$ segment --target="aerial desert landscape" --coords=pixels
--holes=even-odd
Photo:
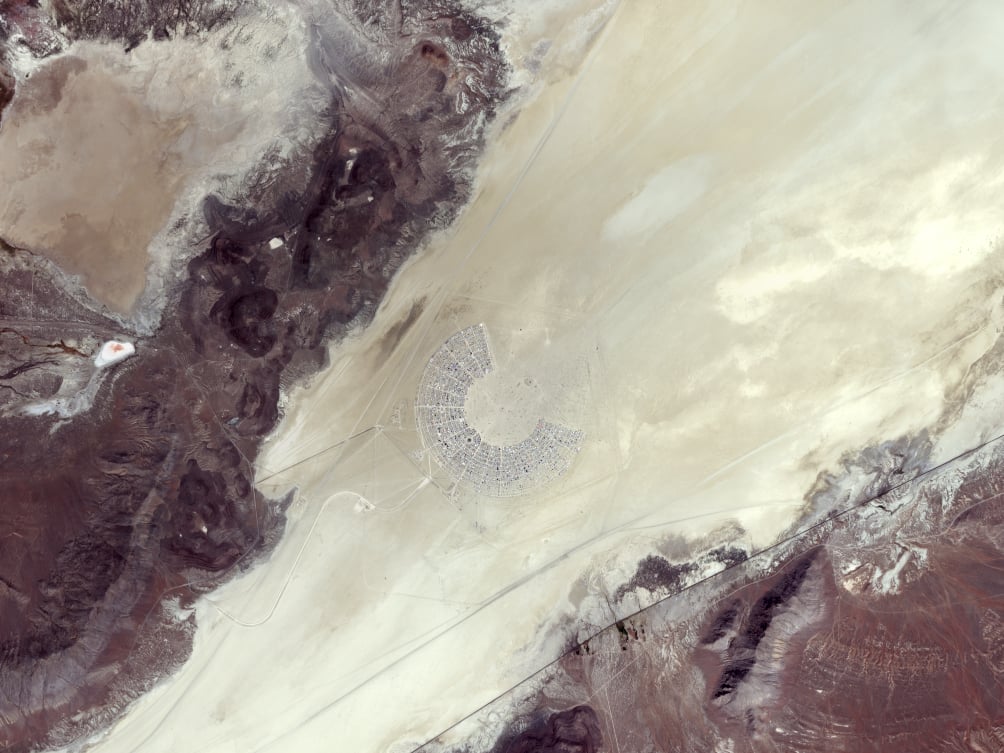
[[[0,751],[347,751],[401,753],[1004,752],[1004,373],[1004,138],[1004,8],[993,2],[652,2],[648,0],[294,0],[9,0],[0,4],[0,511]]]

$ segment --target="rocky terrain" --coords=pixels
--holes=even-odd
[[[278,421],[280,390],[318,369],[325,362],[325,343],[364,323],[375,311],[395,271],[431,230],[445,226],[467,197],[484,126],[505,93],[506,72],[493,30],[478,19],[448,7],[429,3],[377,10],[369,6],[332,6],[316,26],[315,48],[305,52],[331,91],[325,137],[316,144],[299,193],[286,193],[277,203],[266,190],[249,191],[240,207],[208,195],[203,206],[209,235],[172,290],[155,335],[143,336],[120,317],[110,317],[33,250],[5,245],[0,253],[0,399],[3,413],[0,437],[0,535],[6,543],[0,555],[0,749],[13,751],[68,742],[109,722],[129,701],[186,658],[194,625],[175,610],[266,554],[283,530],[283,502],[265,499],[254,488],[254,465],[260,442]],[[74,39],[95,38],[132,47],[232,22],[240,7],[207,3],[57,2],[46,12],[31,3],[6,3],[0,10],[10,53],[46,56]],[[102,341],[112,337],[136,343],[136,357],[98,372],[91,361]],[[371,54],[346,53],[343,38],[365,39]]]
[[[896,331],[907,300],[917,320],[937,306],[912,306],[925,288],[902,272],[868,289],[858,262],[838,286],[813,290],[824,271],[800,270],[807,244],[823,231],[851,225],[849,215],[821,216],[819,228],[799,229],[821,206],[842,206],[831,185],[789,212],[771,191],[794,191],[807,178],[743,172],[735,179],[765,196],[771,222],[739,219],[756,237],[735,253],[754,268],[784,243],[788,230],[774,232],[774,216],[797,217],[792,314],[774,322],[756,319],[758,300],[764,311],[785,298],[772,285],[784,278],[788,260],[752,275],[754,293],[743,293],[742,277],[713,287],[741,314],[737,358],[744,374],[762,351],[765,365],[802,358],[788,370],[743,383],[744,400],[703,413],[716,393],[735,388],[740,372],[722,367],[720,383],[688,365],[673,327],[714,353],[721,347],[710,334],[693,337],[699,300],[687,301],[679,285],[701,290],[698,270],[717,243],[695,240],[691,257],[679,251],[683,238],[655,234],[659,207],[687,211],[675,198],[688,173],[667,156],[652,157],[628,126],[644,120],[645,137],[667,144],[675,121],[690,133],[736,111],[744,139],[757,132],[745,95],[729,104],[735,70],[714,71],[722,50],[698,53],[718,17],[680,26],[678,48],[698,68],[695,78],[676,80],[674,57],[634,58],[641,34],[625,33],[625,55],[593,67],[625,101],[608,103],[609,89],[580,88],[588,108],[568,108],[568,100],[549,102],[551,125],[539,125],[531,162],[549,138],[573,151],[537,165],[546,190],[500,225],[504,252],[532,260],[512,279],[521,297],[537,275],[559,281],[562,266],[575,265],[583,275],[568,306],[583,307],[612,278],[641,235],[653,237],[653,254],[639,268],[655,292],[654,307],[625,318],[639,327],[643,319],[654,337],[638,348],[629,368],[652,369],[652,382],[622,382],[626,394],[682,393],[653,414],[627,464],[651,460],[675,476],[687,464],[677,460],[699,434],[714,465],[691,474],[709,481],[745,459],[762,464],[739,484],[767,484],[758,472],[787,452],[782,441],[804,421],[828,419],[822,432],[853,445],[852,423],[869,427],[862,437],[896,437],[845,456],[836,473],[809,442],[784,459],[817,483],[751,496],[751,507],[788,504],[796,521],[770,530],[770,546],[735,522],[745,510],[737,503],[705,538],[676,536],[694,510],[638,517],[646,554],[627,559],[627,571],[606,566],[568,579],[533,613],[529,593],[515,588],[561,563],[583,543],[547,549],[563,518],[578,520],[588,504],[512,540],[450,520],[455,550],[422,549],[424,509],[381,537],[378,524],[364,521],[334,567],[321,558],[344,500],[320,489],[310,500],[314,516],[261,614],[251,608],[240,628],[261,627],[257,643],[228,642],[220,676],[193,659],[186,668],[203,679],[173,690],[206,715],[143,718],[128,731],[120,749],[139,750],[165,725],[221,724],[205,747],[236,746],[235,730],[295,750],[307,738],[329,748],[342,712],[360,726],[375,727],[373,700],[335,708],[368,685],[380,708],[396,704],[413,715],[386,721],[392,753],[877,752],[1004,750],[1004,444],[984,418],[1001,407],[976,393],[1004,362],[1004,343],[991,315],[977,305],[902,334],[902,354],[816,397],[806,385],[829,378],[814,359],[838,372],[856,358],[869,364],[890,348],[859,348],[862,333]],[[256,564],[295,528],[291,498],[269,499],[255,485],[263,441],[281,421],[290,390],[326,366],[327,346],[370,324],[395,274],[432,233],[450,225],[471,195],[487,127],[511,95],[510,53],[493,24],[448,0],[306,0],[296,5],[310,43],[301,52],[321,96],[297,145],[282,156],[266,152],[250,171],[199,197],[197,216],[180,217],[163,267],[147,274],[146,296],[132,315],[102,307],[79,280],[0,228],[0,750],[28,751],[80,743],[118,719],[131,702],[179,669],[195,648],[211,654],[233,636],[220,629],[212,646],[197,643],[194,603]],[[230,46],[269,5],[261,0],[0,0],[0,125],[17,107],[17,90],[82,40],[135,54],[184,39]],[[337,681],[298,675],[287,686],[273,679],[289,657],[277,650],[256,675],[230,672],[245,647],[291,642],[282,629],[314,610],[309,662],[342,640],[359,663]],[[630,176],[629,156],[660,169],[648,182],[629,185],[611,222],[589,224],[573,189],[604,194],[577,172],[607,142],[602,182]],[[597,506],[612,513],[655,495],[654,507],[703,503],[667,491],[662,475],[641,487],[614,483]],[[903,431],[862,402],[852,418],[802,414],[827,410],[887,387],[910,394],[892,414],[921,416]],[[405,302],[379,344],[377,361],[390,362],[431,299],[423,294]],[[446,577],[477,585],[479,570],[499,569],[499,609],[511,610],[485,630],[496,586],[461,590],[446,619],[414,605],[443,606],[452,600]],[[747,68],[769,95],[810,109],[820,103],[771,79],[783,60]],[[484,699],[470,700],[487,678],[507,677],[504,687],[550,662],[513,689],[429,740]],[[779,119],[763,122],[771,143],[739,140],[730,156],[767,152],[791,136]],[[915,167],[875,173],[875,155],[860,159],[868,184],[919,183]],[[637,115],[635,91],[683,91],[659,116]],[[895,380],[943,357],[957,374],[931,385]],[[459,686],[464,703],[437,710],[419,692],[435,696],[432,674]],[[411,646],[431,633],[449,646],[406,674]],[[995,261],[970,260],[982,296],[999,299]],[[100,367],[94,357],[109,339],[135,344],[135,356]],[[930,180],[975,206],[980,177]],[[655,10],[643,18],[649,46],[677,53]],[[821,55],[795,35],[787,64],[807,70]],[[831,330],[797,328],[815,317],[848,330],[845,349],[830,349]],[[739,18],[737,38],[720,37],[723,48],[767,46]],[[261,705],[229,711],[224,696],[245,683]],[[303,707],[280,724],[259,710],[277,698]],[[386,523],[392,517],[360,495],[344,508]],[[502,265],[488,267],[465,291],[492,296],[486,280],[507,276]],[[657,85],[631,87],[622,82],[640,71],[667,71]],[[844,310],[887,306],[890,319],[854,320]],[[793,342],[787,351],[765,348],[757,334],[779,331]],[[749,407],[780,404],[776,433]],[[635,300],[636,285],[609,289],[611,307]],[[931,203],[928,196],[887,221],[904,225]],[[900,254],[885,225],[861,234]],[[367,571],[365,556],[393,560],[390,577]],[[562,113],[574,124],[600,125],[550,138]],[[951,277],[933,262],[950,253],[939,245],[925,268],[932,280]],[[337,632],[354,619],[375,646]],[[981,418],[938,445],[967,410]],[[237,91],[246,71],[232,61],[223,66]],[[481,613],[467,634],[441,627]],[[455,635],[484,638],[488,651],[472,651]],[[267,71],[277,48],[258,50],[257,67]],[[844,101],[832,103],[833,112],[866,122]],[[608,248],[591,247],[571,230],[609,240]],[[399,575],[429,567],[431,585]],[[872,198],[836,174],[839,190]],[[172,749],[176,739],[164,734],[150,749]],[[457,532],[484,535],[490,553]],[[631,333],[607,330],[606,342],[625,342]],[[448,255],[441,276],[466,263]],[[515,530],[528,508],[502,520]],[[291,601],[285,587],[297,579],[302,593]],[[312,587],[331,595],[317,610]],[[545,259],[549,245],[574,255]],[[387,554],[395,546],[415,556],[410,561]],[[906,292],[883,297],[891,279]],[[679,444],[659,445],[659,434],[672,433]],[[354,583],[331,589],[331,573]],[[536,67],[550,43],[533,46]],[[330,421],[325,402],[308,407]],[[605,21],[596,20],[586,37],[598,35]],[[548,306],[562,299],[541,288]]]
[[[643,607],[570,649],[559,660],[422,750],[458,753],[536,751],[845,751],[849,753],[907,751],[996,751],[1004,747],[1004,593],[1001,588],[1004,565],[1004,444],[998,440],[943,466],[901,476],[902,466],[918,463],[923,455],[900,454],[901,467],[877,471],[861,497],[835,499],[834,489],[847,489],[847,479],[823,478],[813,497],[820,521],[766,550],[744,559],[737,556],[718,575],[700,575],[708,559],[673,564],[653,557],[640,563],[637,575],[618,592],[618,599],[632,593]],[[847,464],[880,469],[879,458],[897,455],[875,447]]]

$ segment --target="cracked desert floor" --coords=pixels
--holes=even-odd
[[[286,533],[269,560],[198,602],[194,654],[181,670],[141,700],[93,748],[99,751],[412,751],[559,657],[574,642],[634,611],[613,597],[643,557],[672,547],[680,558],[720,541],[755,552],[813,522],[808,497],[818,477],[863,448],[927,432],[932,467],[1000,434],[1004,384],[978,367],[1001,333],[1004,76],[1004,9],[993,3],[891,2],[638,2],[529,11],[503,35],[509,54],[522,64],[543,41],[579,51],[570,17],[608,18],[580,51],[558,59],[493,132],[478,173],[475,197],[451,229],[435,237],[397,274],[373,324],[331,347],[328,368],[289,394],[284,417],[256,466],[258,487],[273,497],[293,493]],[[567,474],[534,495],[501,500],[454,492],[423,448],[411,408],[426,362],[451,333],[484,322],[514,379],[526,373],[555,396],[547,402],[585,432],[583,445]]]

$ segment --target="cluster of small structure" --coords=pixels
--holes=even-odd
[[[526,439],[515,444],[499,446],[487,441],[466,421],[465,406],[470,385],[494,371],[495,364],[484,324],[477,324],[457,332],[447,340],[431,358],[420,382],[416,403],[417,422],[424,441],[436,460],[456,482],[478,493],[496,497],[517,496],[549,483],[567,471],[583,440],[583,432],[558,425],[541,419]]]

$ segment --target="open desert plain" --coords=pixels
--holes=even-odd
[[[429,753],[699,753],[1004,751],[1004,372],[1004,7],[995,2],[541,0],[320,1],[148,5],[69,1],[0,4],[5,33],[0,119],[0,388],[0,720],[0,750]]]

